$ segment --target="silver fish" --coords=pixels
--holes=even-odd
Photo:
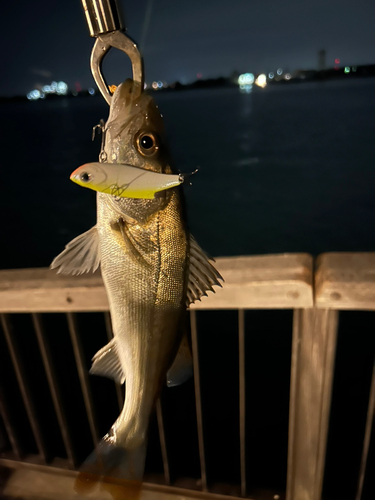
[[[68,244],[63,252],[55,258],[51,266],[60,272],[77,274],[95,270],[100,266],[109,301],[114,334],[114,338],[93,357],[91,373],[107,376],[121,383],[126,382],[126,395],[123,410],[97,449],[96,456],[100,455],[104,474],[113,475],[121,460],[124,465],[127,455],[145,448],[147,430],[150,414],[166,377],[169,385],[176,385],[186,380],[191,373],[191,357],[183,326],[187,306],[221,283],[222,278],[187,230],[180,187],[157,193],[153,199],[120,198],[109,194],[97,193],[97,225]],[[112,99],[109,117],[105,127],[104,155],[109,163],[124,164],[163,174],[172,174],[169,155],[165,143],[163,122],[159,111],[152,98],[144,93],[134,99],[134,83],[128,80],[118,87]]]

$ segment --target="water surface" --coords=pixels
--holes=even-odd
[[[164,117],[176,165],[179,170],[189,172],[200,166],[199,173],[192,179],[193,185],[185,188],[188,210],[189,226],[202,246],[213,255],[231,255],[291,252],[307,252],[316,254],[327,251],[375,251],[374,143],[375,79],[270,86],[264,89],[255,88],[251,94],[242,94],[236,89],[197,90],[155,95]],[[3,233],[0,255],[2,268],[46,266],[70,239],[95,224],[95,194],[70,183],[69,174],[80,164],[97,159],[101,141],[91,143],[91,129],[100,119],[107,117],[108,107],[100,95],[92,98],[1,104],[2,185],[0,203]]]

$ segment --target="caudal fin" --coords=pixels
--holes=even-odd
[[[147,444],[146,441],[140,446],[134,450],[128,450],[116,445],[104,438],[86,460],[80,469],[79,474],[75,483],[75,490],[80,493],[86,493],[92,489],[98,482],[103,480],[108,481],[112,478],[134,482],[140,482],[143,478]]]

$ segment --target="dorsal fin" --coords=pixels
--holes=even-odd
[[[99,239],[96,225],[88,231],[78,236],[68,243],[65,248],[52,262],[50,266],[51,269],[57,269],[57,273],[70,274],[77,275],[92,271],[95,272],[98,268],[100,264]]]
[[[118,356],[117,349],[117,345],[114,337],[110,342],[98,351],[92,359],[93,362],[90,371],[91,374],[99,375],[111,378],[117,382],[123,384],[125,380],[125,375],[122,368],[121,363]]]
[[[215,292],[213,285],[222,286],[219,280],[224,281],[221,275],[211,263],[215,259],[210,259],[200,247],[192,235],[190,235],[190,259],[189,278],[187,294],[187,306],[204,296],[207,296],[207,291]]]

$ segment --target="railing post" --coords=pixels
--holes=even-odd
[[[338,312],[330,309],[296,309],[294,313],[291,377],[289,427],[288,465],[287,488],[287,500],[320,500],[322,490],[330,409],[336,345]]]

